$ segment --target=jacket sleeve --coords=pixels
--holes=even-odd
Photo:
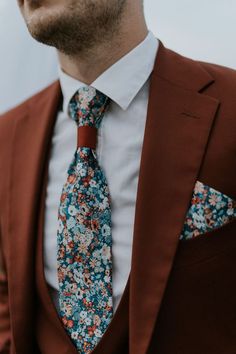
[[[1,234],[0,237],[0,354],[9,354],[10,352],[10,340],[11,336],[10,323],[10,319],[8,301],[8,286],[6,269],[5,267],[3,255],[1,241]]]
[[[4,235],[4,221],[3,217],[5,208],[4,207],[4,203],[5,197],[3,194],[5,190],[5,183],[8,166],[6,162],[6,152],[8,148],[7,143],[8,139],[6,139],[11,131],[10,123],[9,119],[4,119],[1,115],[0,118],[0,179],[0,354],[10,354],[11,335],[10,316],[9,312],[8,291],[8,283],[7,270],[6,253]],[[1,173],[5,170],[5,174]]]

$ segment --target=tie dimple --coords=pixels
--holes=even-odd
[[[91,150],[96,148],[96,133],[109,104],[109,98],[100,92],[91,87],[83,87],[76,92],[69,103],[69,114],[76,122],[78,126],[78,145],[73,160],[69,166],[67,180],[63,188],[59,207],[58,250],[58,268],[60,312],[63,324],[72,340],[81,354],[87,354],[92,351],[106,330],[112,318],[113,313],[112,294],[112,248],[111,225],[111,210],[109,190],[105,176],[97,161],[96,152]]]

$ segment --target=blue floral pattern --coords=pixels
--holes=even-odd
[[[112,248],[111,225],[111,203],[109,191],[105,176],[97,161],[96,151],[88,147],[79,147],[75,153],[73,160],[69,167],[67,179],[62,191],[59,209],[58,248],[58,274],[60,294],[59,299],[62,322],[75,345],[80,353],[90,353],[94,348],[106,330],[113,316],[112,291]],[[98,128],[109,103],[108,97],[90,87],[84,87],[75,94],[70,102],[69,111],[71,116],[77,123],[79,127],[86,125]]]
[[[180,238],[182,240],[190,239],[218,228],[231,221],[236,217],[236,201],[224,194],[204,184],[199,181],[197,181],[195,185],[190,207],[187,213],[183,229]]]

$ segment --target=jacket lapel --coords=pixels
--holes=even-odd
[[[146,354],[149,345],[171,269],[185,217],[204,154],[215,115],[219,104],[217,100],[200,93],[207,86],[213,83],[213,79],[198,63],[187,60],[164,47],[161,42],[154,70],[152,75],[150,87],[149,105],[142,152],[135,217],[133,250],[130,283],[130,354]]]
[[[35,279],[35,241],[37,234],[37,217],[39,200],[46,155],[50,148],[51,135],[61,96],[59,84],[57,81],[48,88],[28,101],[28,112],[20,119],[16,120],[13,151],[12,158],[11,185],[9,221],[10,245],[9,250],[10,254],[9,269],[9,290],[10,307],[12,322],[12,330],[16,345],[16,352],[20,354],[30,352],[30,348],[33,336],[32,334],[33,326],[28,325],[33,323],[34,295],[33,291]],[[21,311],[23,309],[28,309],[27,313]],[[27,342],[28,348],[24,347]]]

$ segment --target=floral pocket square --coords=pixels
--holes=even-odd
[[[222,226],[229,222],[236,217],[236,201],[224,194],[204,184],[199,181],[197,181],[195,185],[192,198],[190,207],[187,213],[182,232],[180,238],[182,240],[190,239],[213,230]]]

